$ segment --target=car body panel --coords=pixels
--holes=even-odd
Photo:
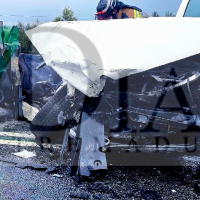
[[[185,12],[187,7],[190,0],[183,0],[181,4],[177,13],[176,17],[184,17]]]
[[[36,28],[26,32],[29,38],[43,57],[48,66],[52,67],[61,77],[69,82],[75,87],[86,95],[91,97],[98,96],[103,87],[104,81],[100,78],[104,75],[113,79],[116,79],[164,65],[200,53],[200,26],[198,26],[200,19],[196,18],[174,18],[162,18],[132,19],[99,21],[67,22],[46,23]]]

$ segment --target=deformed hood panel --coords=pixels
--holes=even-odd
[[[92,97],[98,96],[99,92],[103,89],[104,81],[103,75],[116,79],[136,73],[147,70],[191,56],[200,53],[200,19],[196,18],[176,18],[158,18],[136,19],[111,20],[103,21],[89,21],[67,22],[56,22],[46,23],[26,32],[26,34],[43,57],[47,65],[53,68],[61,77],[69,82],[86,95]]]

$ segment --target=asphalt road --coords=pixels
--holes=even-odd
[[[0,160],[12,161],[12,163],[0,161],[0,199],[5,200],[9,199],[20,200],[27,200],[76,199],[81,199],[85,198],[92,199],[122,199],[135,200],[146,199],[142,195],[142,191],[151,190],[156,191],[162,199],[170,200],[173,199],[200,199],[198,192],[198,184],[200,176],[198,165],[199,157],[192,158],[185,162],[184,167],[158,167],[154,166],[148,167],[131,166],[134,165],[134,159],[130,160],[130,166],[125,166],[124,165],[125,158],[120,153],[114,154],[114,160],[118,160],[118,166],[115,165],[111,154],[107,155],[108,167],[107,175],[103,176],[96,175],[89,178],[83,178],[76,176],[72,178],[69,174],[70,158],[70,153],[65,153],[65,167],[56,171],[50,173],[46,173],[46,168],[42,169],[34,169],[30,167],[23,168],[21,165],[17,167],[16,163],[30,165],[42,166],[55,166],[59,165],[58,155],[55,153],[51,155],[47,149],[41,150],[34,141],[34,137],[29,130],[29,123],[25,121],[17,121],[7,117],[2,110],[0,118],[0,151],[1,153]],[[30,158],[21,158],[12,154],[24,150],[35,152],[37,156]],[[61,147],[60,145],[53,145],[57,152]],[[55,174],[63,177],[54,177]],[[76,198],[71,196],[81,197],[83,198]]]

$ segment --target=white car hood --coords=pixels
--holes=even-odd
[[[174,18],[158,18],[136,19],[111,20],[103,21],[89,21],[67,22],[56,22],[46,23],[26,32],[27,35],[44,59],[47,65],[53,68],[62,78],[70,83],[76,88],[88,96],[92,97],[96,97],[104,87],[105,79],[102,75],[115,79],[119,78],[150,69],[194,55],[200,53],[200,18]]]

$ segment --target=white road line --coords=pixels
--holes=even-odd
[[[35,143],[37,142],[34,142],[35,136],[32,134],[19,133],[11,132],[0,132],[0,139],[1,138],[1,136],[4,137],[13,137],[13,140],[5,139],[1,139],[0,140],[0,145],[6,145],[15,146],[32,147],[38,147],[40,146]],[[58,149],[62,148],[61,147],[61,145],[59,144],[52,144],[53,148]],[[27,141],[20,141],[20,138],[33,139],[33,142]],[[19,138],[19,141],[16,140],[16,137]],[[44,144],[44,146],[48,145],[49,144]]]
[[[34,142],[21,141],[17,141],[5,140],[0,140],[0,145],[9,145],[13,146],[11,145],[16,146],[31,147],[40,147]]]
[[[4,136],[15,137],[21,137],[34,139],[36,137],[32,134],[26,134],[22,133],[8,132],[0,132],[0,136]]]

